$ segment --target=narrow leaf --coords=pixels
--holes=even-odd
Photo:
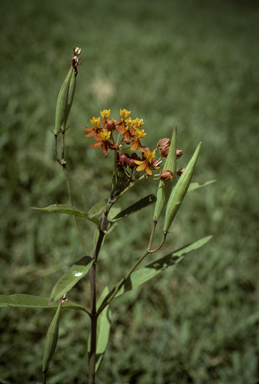
[[[134,272],[131,275],[125,282],[123,286],[116,295],[115,298],[126,292],[134,289],[149,280],[155,276],[159,273],[164,271],[168,268],[175,265],[177,263],[182,260],[185,255],[201,247],[205,244],[210,240],[212,236],[208,236],[203,238],[173,252],[157,260]],[[121,282],[119,282],[110,292],[105,298],[101,306],[103,307]]]
[[[10,307],[33,308],[57,308],[59,303],[55,303],[51,306],[49,306],[49,298],[40,297],[31,295],[21,294],[15,294],[11,295],[0,295],[0,308],[3,307]],[[71,302],[66,302],[62,305],[64,309],[70,309],[86,311],[84,307],[78,304]]]
[[[204,187],[205,186],[209,185],[217,181],[218,180],[210,180],[212,181],[208,181],[201,185],[197,182],[194,182],[190,184],[187,192],[193,191],[193,190]]]
[[[140,200],[126,209],[122,211],[111,220],[111,222],[115,222],[123,218],[124,217],[136,212],[142,209],[151,204],[155,203],[156,199],[156,196],[153,194],[151,194]]]
[[[82,211],[77,208],[73,207],[69,205],[63,204],[56,204],[43,208],[31,207],[31,209],[39,210],[41,211],[59,213],[63,213],[75,216],[82,217],[88,220],[94,222],[99,228],[100,224],[100,220],[95,217],[89,217],[88,213]]]
[[[95,372],[98,372],[97,371],[100,366],[103,359],[104,354],[108,344],[109,337],[111,324],[111,320],[110,318],[111,316],[109,306],[107,306],[101,313],[98,317],[97,324],[97,338],[96,355],[96,359]],[[107,296],[108,292],[108,287],[106,287],[103,291],[97,303],[97,310],[98,310],[105,297]],[[89,336],[88,345],[88,353],[90,353],[90,338]]]
[[[49,364],[54,354],[56,348],[58,337],[59,327],[59,323],[62,305],[61,300],[58,304],[58,307],[55,315],[48,329],[45,342],[43,355],[42,372],[46,372],[49,366]]]
[[[94,259],[88,256],[85,256],[81,259],[70,268],[58,281],[54,287],[50,296],[49,302],[50,306],[51,304],[59,299],[65,294],[73,288],[78,282],[80,280],[86,275],[94,261]]]

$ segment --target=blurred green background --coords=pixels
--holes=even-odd
[[[189,194],[178,215],[165,246],[157,257],[211,233],[214,237],[204,248],[186,258],[174,269],[166,271],[140,288],[116,300],[112,305],[112,329],[109,345],[98,376],[101,383],[127,384],[246,383],[256,384],[259,379],[259,283],[258,241],[259,85],[259,53],[258,42],[259,22],[258,1],[139,0],[13,1],[1,3],[1,73],[1,130],[0,134],[1,238],[0,244],[1,294],[24,293],[48,297],[55,282],[73,263],[84,255],[70,217],[31,211],[30,206],[42,207],[56,203],[68,203],[65,183],[61,168],[53,158],[53,128],[57,95],[68,70],[73,46],[82,48],[76,94],[70,117],[66,148],[68,167],[76,206],[87,211],[98,201],[105,202],[109,194],[112,158],[103,156],[101,150],[89,147],[93,140],[85,138],[84,126],[103,109],[111,109],[114,118],[119,118],[119,108],[126,108],[145,121],[146,144],[153,148],[161,137],[170,137],[174,124],[178,125],[178,145],[185,152],[178,165],[185,166],[201,138],[203,144],[194,177],[200,183],[217,178],[217,183]],[[41,378],[41,360],[45,334],[54,313],[50,310],[4,308],[0,312],[0,381],[4,383],[39,382]],[[154,207],[149,208],[123,220],[111,234],[103,248],[98,267],[98,293],[108,284],[111,289],[146,248]],[[63,312],[61,322],[60,339],[49,373],[49,384],[85,383],[87,374],[86,348],[89,324],[86,316],[72,311]],[[118,205],[123,208],[150,193],[156,193],[157,181],[148,180],[134,188]],[[89,302],[88,278],[78,284],[68,297],[72,300],[84,304]],[[85,239],[92,252],[93,226],[80,220]],[[160,242],[162,221],[156,239]]]

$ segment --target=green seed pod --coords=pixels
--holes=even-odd
[[[68,104],[68,98],[70,86],[71,78],[74,73],[74,69],[71,65],[71,67],[68,73],[64,82],[61,87],[58,97],[57,101],[56,110],[55,126],[54,133],[57,136],[65,120],[68,116],[67,110]]]
[[[43,356],[42,371],[46,372],[49,366],[49,364],[54,354],[57,343],[59,327],[59,323],[62,305],[61,301],[59,301],[58,307],[55,315],[49,327],[46,338],[45,343]]]
[[[168,232],[169,229],[184,198],[190,184],[195,166],[199,153],[202,142],[200,142],[195,151],[185,170],[175,186],[172,191],[168,202],[166,211],[164,227],[164,232]]]
[[[66,111],[64,121],[62,125],[62,131],[64,132],[66,128],[67,121],[70,111],[73,101],[75,91],[76,83],[76,73],[74,72],[71,77],[70,81],[68,94]]]
[[[170,193],[174,184],[175,179],[176,165],[176,145],[177,127],[175,126],[173,130],[172,138],[168,155],[164,165],[163,170],[164,171],[168,170],[172,172],[174,175],[173,179],[169,180],[164,183],[160,180],[158,187],[156,205],[155,204],[154,217],[154,221],[158,221],[161,214],[166,205],[170,195]]]

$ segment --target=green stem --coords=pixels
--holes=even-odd
[[[165,241],[167,234],[168,233],[164,233],[163,239],[161,243],[156,249],[152,250],[150,250],[151,245],[154,233],[156,226],[157,222],[154,222],[149,242],[148,248],[145,252],[134,265],[118,286],[113,293],[109,298],[98,310],[97,314],[99,317],[99,314],[103,311],[106,306],[110,304],[110,303],[115,297],[119,291],[123,286],[127,280],[135,270],[138,266],[145,258],[148,254],[152,254],[158,251],[163,245]]]
[[[93,256],[94,262],[90,269],[90,305],[91,311],[90,316],[91,320],[90,335],[90,345],[89,368],[89,375],[88,384],[94,384],[95,380],[96,351],[97,341],[97,326],[98,314],[96,310],[96,265],[98,257],[104,237],[106,232],[107,226],[107,219],[109,211],[113,203],[110,203],[109,207],[104,210],[101,225],[99,231],[99,235],[98,239]]]
[[[43,384],[46,384],[47,380],[46,382],[47,378],[47,371],[44,371],[43,374]]]

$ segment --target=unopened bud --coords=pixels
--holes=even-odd
[[[158,142],[157,147],[158,148],[160,152],[160,156],[163,157],[167,157],[168,153],[169,153],[170,147],[171,142],[169,138],[166,138],[162,139]]]
[[[182,175],[186,168],[181,168],[177,170],[176,173],[179,177]]]
[[[170,170],[166,170],[164,171],[159,175],[159,179],[163,181],[167,181],[171,180],[174,176],[173,172],[170,171]]]
[[[177,148],[176,153],[176,158],[178,159],[183,155],[183,151],[181,149]]]

